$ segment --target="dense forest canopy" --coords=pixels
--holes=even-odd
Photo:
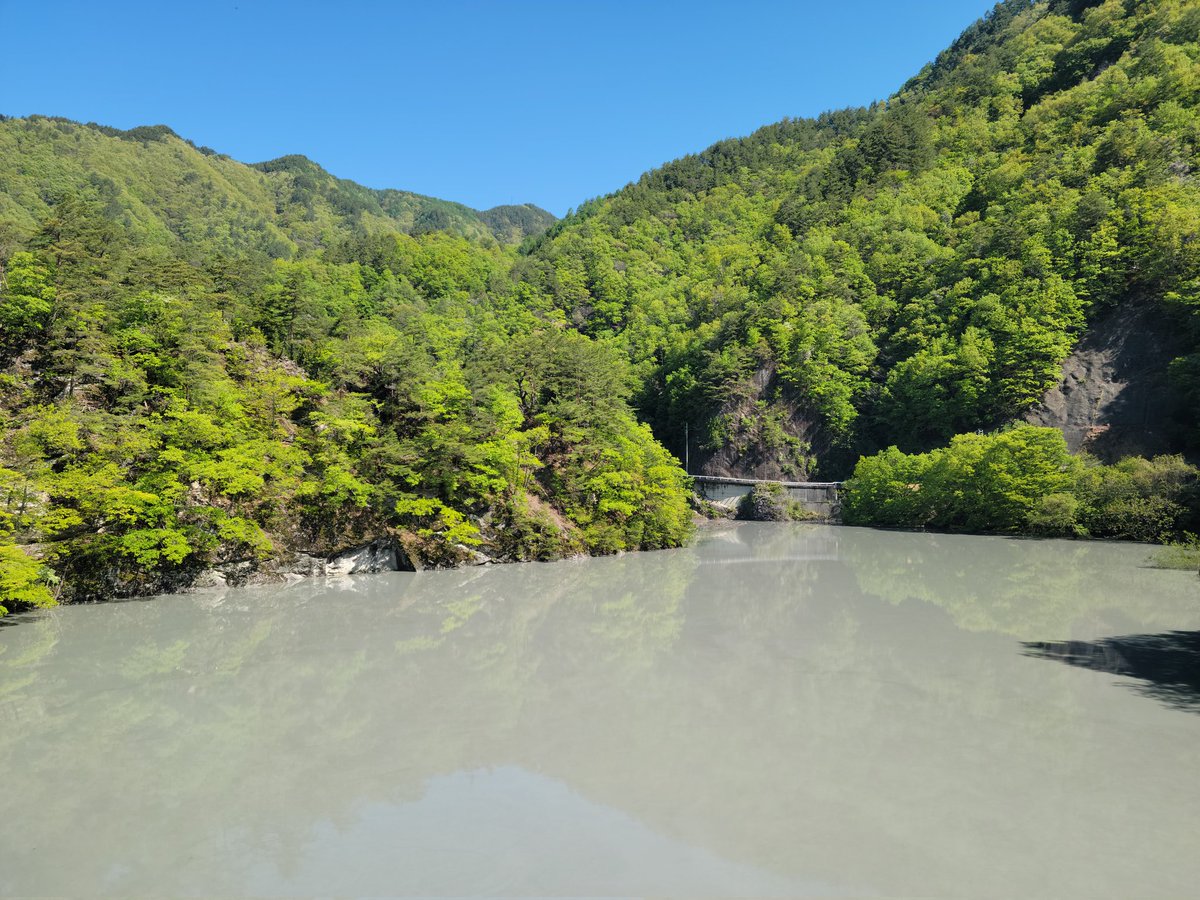
[[[1197,278],[1200,261],[1200,115],[1200,5],[1191,0],[1077,2],[1002,2],[889,100],[873,107],[778,123],[662,167],[615,194],[586,204],[531,243],[519,276],[550,297],[576,327],[627,354],[639,380],[637,407],[667,446],[682,457],[685,422],[707,471],[784,476],[845,476],[857,455],[895,443],[905,450],[928,450],[956,434],[1011,422],[1040,400],[1087,324],[1115,305],[1145,301],[1196,347]],[[1175,446],[1193,448],[1200,355],[1185,352],[1172,364],[1173,382],[1181,403]]]
[[[249,166],[181,138],[166,126],[145,126],[124,131],[91,123],[86,125],[55,117],[34,116],[0,121],[0,220],[26,239],[64,195],[81,193],[102,203],[104,216],[139,241],[169,245],[186,256],[198,249],[240,256],[255,252],[287,258],[310,253],[353,234],[447,231],[481,242],[517,243],[556,221],[553,215],[533,205],[500,206],[481,212],[456,203],[398,190],[375,190],[334,176],[304,156],[291,155]]]
[[[691,529],[681,470],[629,411],[631,383],[623,356],[567,327],[558,313],[529,300],[509,278],[515,250],[498,242],[545,222],[536,207],[502,207],[475,217],[495,231],[461,233],[453,205],[420,199],[411,235],[400,225],[412,195],[367,192],[296,156],[254,169],[201,152],[161,130],[113,135],[64,122],[12,120],[0,124],[0,137],[34,149],[4,154],[7,204],[28,200],[18,215],[4,215],[0,331],[0,596],[7,607],[144,592],[187,585],[208,566],[233,566],[235,575],[288,552],[329,554],[384,535],[396,539],[414,564],[455,564],[485,551],[491,559],[522,559],[678,545]]]
[[[1042,400],[1082,335],[1109,310],[1136,304],[1179,338],[1180,351],[1161,361],[1178,414],[1159,424],[1179,452],[1195,452],[1200,391],[1200,4],[1194,0],[1006,0],[884,103],[778,123],[669,164],[559,220],[530,205],[480,211],[411,193],[363,188],[295,155],[248,167],[155,125],[125,131],[43,117],[0,120],[0,607],[179,588],[213,565],[243,573],[289,552],[328,554],[386,534],[420,564],[452,564],[473,558],[526,559],[679,545],[691,529],[682,456],[702,471],[774,478],[845,477],[859,460],[860,499],[876,483],[879,505],[906,503],[903,524],[1008,528],[1036,520],[1057,533],[1096,532],[1114,484],[1164,491],[1177,524],[1193,474],[1180,459],[1108,473],[1060,460],[1045,471],[1049,507],[1026,491],[1000,502],[984,525],[900,492],[936,475],[951,498],[976,458],[1059,460],[1066,450],[1033,429],[975,441],[970,435],[1010,425]]]

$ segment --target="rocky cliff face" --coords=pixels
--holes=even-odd
[[[175,589],[208,588],[297,580],[308,577],[333,577],[354,574],[369,574],[391,571],[414,571],[418,566],[401,546],[392,538],[381,538],[328,556],[297,552],[286,553],[265,562],[241,561],[224,564],[201,572],[189,583],[181,583]]]
[[[828,437],[820,422],[820,417],[782,389],[773,366],[765,365],[758,368],[729,401],[720,406],[717,417],[723,436],[723,444],[716,451],[700,452],[693,450],[691,474],[739,478],[797,481],[807,480],[815,468],[818,456],[828,449]]]
[[[1179,332],[1153,299],[1128,302],[1097,319],[1064,364],[1062,379],[1023,419],[1029,423],[1061,429],[1072,452],[1087,451],[1109,462],[1128,454],[1150,455],[1179,452],[1183,445],[1181,431],[1185,411],[1167,376],[1171,360],[1186,350]]]

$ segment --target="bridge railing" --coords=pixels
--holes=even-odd
[[[758,484],[779,484],[786,488],[839,488],[845,483],[840,481],[822,482],[794,482],[763,479],[751,479],[698,475],[690,475],[692,480],[697,482],[752,486]]]

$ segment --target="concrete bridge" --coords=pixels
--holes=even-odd
[[[767,480],[731,478],[712,476],[692,476],[696,494],[702,499],[731,510],[735,508],[742,497],[749,493],[755,485],[775,483],[781,485],[790,499],[799,503],[825,521],[837,521],[840,517],[840,488],[843,482],[772,482]]]

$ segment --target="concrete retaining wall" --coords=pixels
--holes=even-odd
[[[789,498],[799,503],[825,521],[837,521],[840,516],[839,482],[781,482]],[[725,478],[709,476],[693,476],[695,491],[700,498],[729,509],[734,509],[742,497],[749,493],[756,484],[767,483],[758,480]]]

